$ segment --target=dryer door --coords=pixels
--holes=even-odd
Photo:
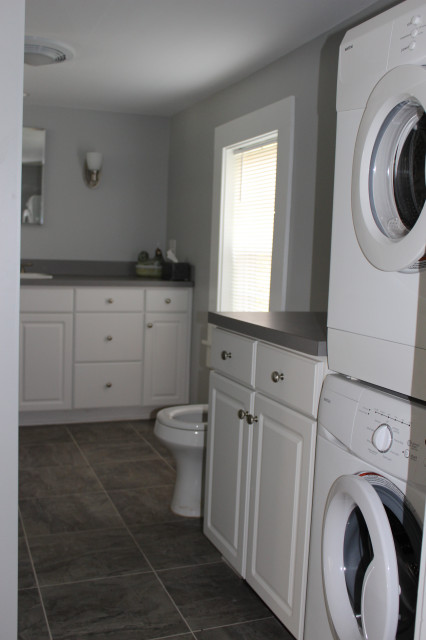
[[[352,209],[353,221],[358,241],[363,253],[373,266],[385,271],[416,271],[424,265],[426,242],[426,114],[426,68],[407,65],[390,70],[378,83],[370,96],[360,124],[354,151],[352,178]]]
[[[322,562],[325,598],[332,623],[340,640],[357,640],[361,637],[371,640],[413,639],[422,533],[420,526],[400,491],[386,479],[376,474],[367,474],[344,476],[337,479],[330,490],[325,509],[323,533]]]

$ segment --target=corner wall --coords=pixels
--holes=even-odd
[[[2,304],[0,316],[0,448],[0,577],[0,637],[6,639],[17,638],[18,536],[18,349],[19,327],[19,249],[20,227],[19,218],[21,167],[24,28],[24,0],[0,0],[0,13],[3,17],[0,26],[0,81],[2,89],[2,99],[0,105],[0,146],[1,150],[0,171],[1,211],[0,260],[1,275],[0,286]]]

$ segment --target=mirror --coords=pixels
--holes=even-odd
[[[45,159],[45,140],[46,134],[45,130],[33,128],[23,127],[22,164],[21,203],[21,220],[22,224],[43,224],[43,178]]]

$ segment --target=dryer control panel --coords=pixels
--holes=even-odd
[[[426,5],[420,5],[416,11],[409,12],[394,20],[389,54],[388,69],[404,64],[424,64],[424,60],[426,53]]]
[[[353,425],[350,449],[358,456],[386,472],[405,481],[409,481],[426,487],[426,407],[392,395],[378,391],[365,388],[360,396]]]

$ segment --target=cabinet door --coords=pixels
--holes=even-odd
[[[253,436],[246,578],[249,583],[295,637],[302,638],[304,614],[308,556],[316,428],[315,422],[257,393],[254,412],[257,419],[253,426]]]
[[[67,409],[71,407],[72,362],[72,314],[21,314],[20,323],[20,410],[30,410]]]
[[[251,412],[253,407],[254,393],[245,387],[213,372],[210,379],[209,419],[207,439],[206,488],[204,511],[204,532],[207,536],[236,570],[244,577],[245,572],[247,515],[248,489],[250,466],[251,433],[245,419],[240,419],[237,413],[241,410]]]
[[[143,363],[143,372],[144,376],[143,385],[143,405],[148,406],[162,406],[188,403],[189,332],[189,322],[187,314],[181,313],[146,313],[145,318],[145,345]]]

